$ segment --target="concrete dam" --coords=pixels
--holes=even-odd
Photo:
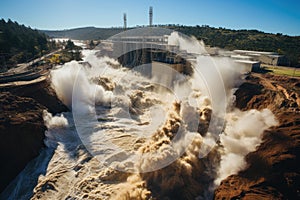
[[[130,30],[112,37],[107,40],[101,41],[101,45],[98,47],[100,51],[99,56],[106,56],[117,59],[121,65],[128,68],[138,71],[143,75],[150,78],[156,75],[160,76],[162,75],[166,75],[173,78],[172,74],[179,73],[186,75],[192,75],[193,71],[192,66],[193,61],[195,60],[196,56],[184,50],[180,50],[179,45],[170,44],[169,40],[168,42],[169,35],[145,35],[141,34],[132,36]]]

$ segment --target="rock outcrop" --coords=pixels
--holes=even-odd
[[[300,104],[300,79],[293,79],[288,77],[267,75],[250,75],[245,83],[244,82],[236,92],[236,106],[242,110],[270,108],[279,121],[279,125],[264,133],[262,143],[255,152],[250,153],[245,157],[248,164],[247,168],[236,175],[232,175],[222,181],[220,185],[215,192],[215,199],[300,199],[300,193],[300,114],[299,110]]]
[[[65,111],[67,111],[67,107],[63,105],[56,95],[54,91],[47,80],[31,84],[17,85],[13,85],[9,87],[0,87],[0,158],[1,162],[0,169],[0,175],[1,179],[0,184],[0,192],[17,176],[30,160],[31,160],[37,156],[44,145],[44,133],[46,129],[43,119],[43,110],[47,110],[53,114]]]
[[[28,97],[33,99],[38,103],[42,105],[47,108],[49,112],[53,114],[60,113],[66,111],[67,111],[67,107],[59,100],[54,90],[51,86],[50,80],[47,79],[40,82],[38,82],[31,84],[18,86],[14,86],[1,89],[0,91],[7,91],[15,95],[23,97]]]
[[[13,178],[24,168],[28,161],[29,161],[39,154],[40,150],[43,146],[44,133],[46,129],[42,116],[42,112],[45,107],[39,104],[34,100],[30,98],[19,97],[11,94],[9,92],[0,93],[0,102],[1,106],[0,117],[0,158],[1,162],[0,169],[0,175],[1,179],[0,186],[0,191],[2,191]]]

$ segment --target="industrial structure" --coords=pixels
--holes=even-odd
[[[127,31],[122,36],[122,34],[101,42],[101,55],[106,55],[115,58],[124,66],[130,68],[134,68],[142,65],[151,63],[152,64],[143,70],[142,74],[147,75],[153,75],[155,71],[152,66],[153,64],[158,65],[157,63],[163,63],[178,72],[189,75],[193,72],[191,63],[192,63],[198,55],[189,54],[185,51],[180,50],[179,46],[168,44],[168,37],[171,33],[167,34],[156,35],[155,31],[157,31],[153,26],[153,7],[149,6],[149,27],[145,33],[137,33],[137,28],[133,32]],[[272,65],[288,65],[288,61],[285,56],[272,52],[264,52],[240,50],[229,51],[214,47],[206,47],[207,52],[206,56],[216,56],[229,57],[235,61],[235,62],[244,66],[247,72],[254,71],[259,71],[261,67],[261,63]],[[127,30],[127,17],[125,12],[123,16],[124,26],[124,30]]]
[[[245,50],[234,50],[233,52],[238,55],[249,56],[251,60],[257,60],[265,64],[277,66],[288,66],[289,64],[289,62],[287,58],[283,55],[279,55],[278,53],[272,52],[251,51]]]
[[[153,23],[153,9],[152,5],[149,9],[149,26],[152,27]]]
[[[124,29],[126,32],[127,26],[127,17],[126,13],[123,14],[124,25]]]
[[[149,8],[149,27],[152,27],[153,25],[153,8],[151,5]],[[123,26],[124,30],[127,30],[127,14],[125,13],[123,13]]]
[[[154,76],[156,77],[165,76],[163,79],[168,81],[171,86],[177,72],[191,76],[193,72],[191,61],[197,56],[188,53],[185,51],[180,49],[178,45],[172,45],[168,44],[168,39],[169,35],[161,34],[163,35],[150,35],[152,30],[154,33],[162,29],[158,30],[154,27],[140,29],[144,32],[136,34],[139,30],[138,29],[126,31],[124,34],[115,36],[105,41],[100,42],[102,45],[98,56],[108,56],[117,59],[122,66],[133,69],[140,72],[141,74],[150,78]]]
[[[214,56],[220,56],[229,57],[238,63],[246,65],[247,68],[252,68],[252,71],[256,71],[260,69],[260,65],[263,64],[271,65],[276,66],[289,66],[290,62],[289,61],[285,55],[281,55],[275,52],[250,51],[248,50],[235,50],[231,51],[218,48],[219,47],[214,47],[206,46],[206,49],[209,55]]]

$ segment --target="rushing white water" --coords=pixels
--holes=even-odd
[[[2,195],[8,199],[81,199],[85,198],[96,199],[137,199],[162,198],[166,197],[183,199],[192,199],[196,197],[204,199],[211,198],[211,189],[223,179],[232,173],[236,173],[245,166],[244,156],[255,149],[260,142],[260,137],[264,130],[276,124],[273,114],[269,110],[243,112],[235,110],[226,115],[222,111],[228,108],[231,102],[229,96],[231,91],[240,80],[240,68],[227,58],[209,58],[205,56],[199,56],[195,65],[195,74],[191,77],[179,77],[173,88],[167,88],[157,81],[156,77],[146,78],[134,71],[123,68],[115,60],[105,57],[100,58],[95,55],[96,51],[83,50],[84,59],[83,63],[72,61],[51,71],[52,84],[58,96],[72,111],[53,116],[45,111],[44,118],[47,127],[45,143],[46,147],[36,159],[31,162]],[[191,49],[199,53],[203,51],[203,44],[192,40],[186,41],[178,35],[172,35],[172,41],[187,48],[192,44]],[[226,117],[226,127],[221,123],[212,119]],[[221,77],[224,82],[223,88],[215,80]],[[220,135],[221,146],[215,145]],[[230,163],[235,163],[235,167],[231,168]],[[252,124],[256,126],[255,131]]]
[[[219,184],[221,180],[232,174],[235,174],[242,169],[246,168],[246,163],[244,157],[250,152],[254,151],[261,142],[262,137],[262,133],[269,127],[277,125],[277,122],[272,112],[267,109],[260,111],[254,110],[250,110],[246,112],[242,112],[238,110],[227,114],[226,118],[227,124],[224,133],[220,137],[221,144],[224,146],[224,151],[221,156],[220,167],[218,171],[218,177],[215,181],[216,184]]]

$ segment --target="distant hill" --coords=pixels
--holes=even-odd
[[[101,28],[89,27],[85,27],[83,28],[79,28],[64,30],[51,31],[47,30],[44,30],[40,31],[51,37],[60,38],[68,38],[78,40],[99,40],[106,39],[113,35],[114,35],[123,31],[123,28]]]
[[[12,21],[10,19],[6,22],[3,18],[0,21],[0,71],[5,71],[6,68],[10,68],[15,66],[16,64],[26,62],[47,53],[56,47],[55,42],[50,42],[45,34],[38,31]]]
[[[198,39],[204,41],[206,45],[214,46],[230,50],[241,49],[259,51],[271,51],[286,55],[291,62],[291,65],[300,67],[300,36],[289,36],[278,33],[276,34],[266,33],[256,30],[233,30],[222,28],[218,28],[210,27],[206,25],[202,26],[191,26],[169,25],[160,25],[160,27],[172,29],[183,33],[190,36],[194,36]],[[124,30],[121,28],[103,28],[87,27],[85,28],[81,28],[59,31],[41,31],[43,32],[51,37],[65,37],[73,39],[88,40],[106,39]]]

